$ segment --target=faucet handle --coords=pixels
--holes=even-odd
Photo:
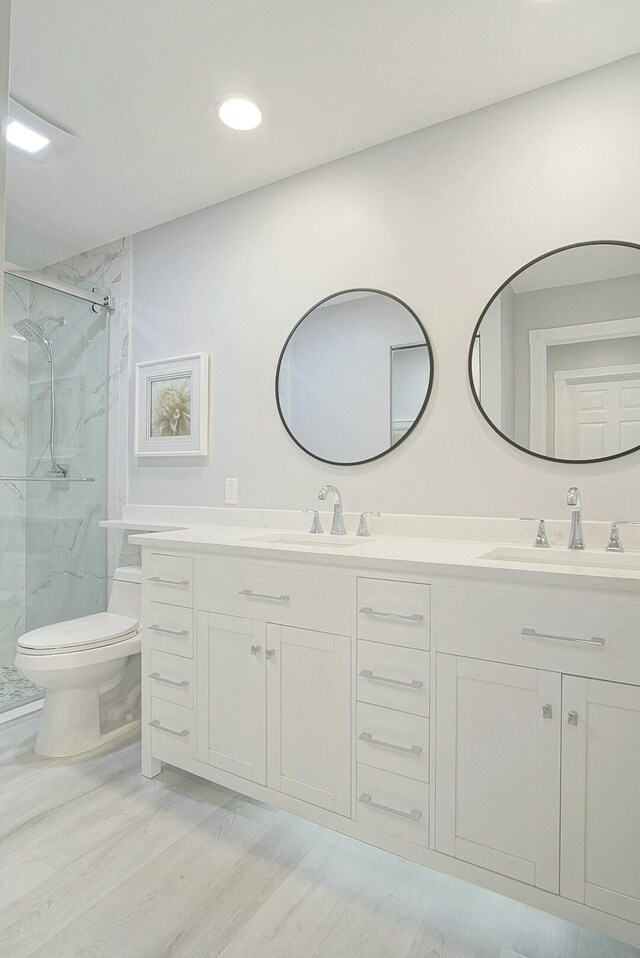
[[[323,530],[320,519],[318,510],[307,508],[303,508],[301,511],[304,513],[313,513],[312,524],[308,534],[322,534],[324,530]]]
[[[619,536],[619,526],[623,525],[640,526],[640,521],[625,520],[623,521],[616,521],[612,522],[608,542],[605,551],[610,552],[616,552],[621,553],[625,551]]]
[[[369,537],[370,535],[366,519],[367,516],[380,516],[380,512],[376,511],[365,511],[360,514],[359,524],[356,535],[360,537]]]
[[[534,521],[538,522],[537,534],[533,546],[537,548],[550,548],[550,544],[547,535],[545,521],[543,518],[529,517],[522,517],[524,521]]]

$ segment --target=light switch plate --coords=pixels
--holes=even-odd
[[[237,504],[238,498],[238,482],[237,478],[225,478],[225,504]]]

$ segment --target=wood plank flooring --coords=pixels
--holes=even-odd
[[[190,776],[166,769],[153,781],[140,776],[139,741],[133,737],[77,760],[42,761],[32,753],[38,714],[0,727],[0,957],[5,958],[342,958],[498,958],[511,952],[530,958],[639,958],[639,951],[491,893],[421,867]]]

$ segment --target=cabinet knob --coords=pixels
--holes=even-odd
[[[267,659],[271,659],[275,657],[275,650],[273,649],[266,649],[265,651],[265,655]]]
[[[578,712],[573,710],[568,712],[568,716],[567,720],[569,725],[574,726],[578,726]]]
[[[542,706],[542,714],[544,719],[553,719],[553,712],[552,705],[547,704]]]
[[[261,650],[261,646],[259,645],[251,645],[251,654],[255,656],[259,654]]]

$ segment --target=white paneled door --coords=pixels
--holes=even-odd
[[[623,365],[609,368],[560,371],[555,373],[555,456],[568,459],[595,459],[613,455],[640,445],[640,367],[633,365]]]
[[[559,889],[559,823],[561,715],[561,676],[555,673],[444,654],[437,655],[436,847],[439,851],[515,879],[557,893]]]
[[[640,924],[640,688],[632,686],[564,675],[563,683],[562,782],[562,849],[561,894],[594,908]]]
[[[259,784],[266,785],[266,703],[265,654],[266,624],[246,618],[202,612],[198,615],[197,644],[197,756],[203,762]]]
[[[267,628],[267,704],[268,786],[297,798],[346,816],[350,816],[350,641],[348,637],[270,624]]]

